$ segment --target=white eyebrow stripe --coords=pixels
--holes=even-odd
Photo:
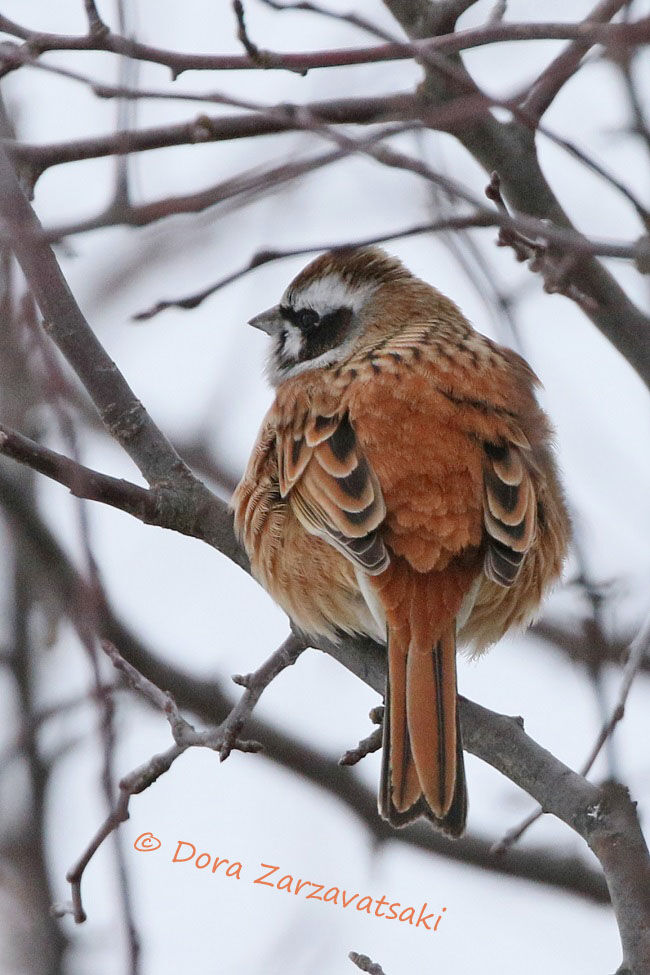
[[[377,282],[367,282],[363,284],[352,284],[343,280],[338,274],[332,273],[312,281],[305,287],[293,293],[290,287],[283,296],[281,304],[288,304],[297,310],[306,307],[312,308],[321,315],[341,307],[350,307],[355,313],[359,311],[369,296],[377,287]]]

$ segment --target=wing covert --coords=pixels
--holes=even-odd
[[[374,575],[384,571],[389,562],[389,556],[379,531],[386,513],[382,492],[377,478],[362,450],[346,411],[328,416],[310,413],[278,431],[277,440],[279,486],[282,496],[287,497],[296,516],[307,531],[324,539],[365,572]]]
[[[509,587],[514,583],[519,573],[525,555],[534,540],[536,529],[536,499],[534,487],[523,449],[512,443],[497,443],[485,442],[484,493],[484,524],[487,535],[487,548],[484,564],[484,571],[488,578],[499,585]]]

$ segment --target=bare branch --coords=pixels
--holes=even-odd
[[[241,566],[248,566],[248,561],[233,536],[231,515],[222,501],[214,495],[195,477],[151,419],[91,330],[67,285],[52,250],[43,239],[42,228],[21,191],[11,164],[0,148],[0,218],[11,231],[12,245],[47,324],[48,331],[84,384],[110,433],[132,458],[150,484],[157,489],[159,502],[168,511],[163,516],[175,521],[178,531],[193,534],[198,531]]]
[[[350,24],[374,36],[387,41],[395,39],[365,18],[354,12],[346,14],[330,10],[316,3],[308,2],[308,0],[297,0],[281,3],[276,0],[261,0],[265,5],[278,12],[297,11],[309,12]]]
[[[391,42],[379,46],[304,53],[290,53],[279,55],[272,65],[263,66],[303,73],[313,69],[339,67],[423,57],[432,52],[454,54],[466,49],[508,41],[543,40],[579,40],[584,42],[614,45],[618,48],[646,43],[650,37],[650,16],[628,24],[560,23],[488,23],[479,28],[406,42]],[[100,34],[72,36],[30,31],[0,14],[0,32],[22,39],[33,57],[49,51],[104,51],[166,66],[172,71],[173,79],[188,70],[242,70],[261,69],[251,56],[189,54],[161,49],[126,38],[109,30]],[[19,47],[14,59],[6,44],[3,56],[6,65],[0,72],[0,77],[25,63]],[[468,0],[460,0],[455,6],[460,10],[472,5]]]
[[[570,221],[546,180],[539,164],[535,141],[535,127],[513,111],[514,119],[502,123],[486,109],[481,117],[457,129],[453,133],[488,173],[498,171],[509,203],[519,212],[549,220],[556,226],[571,227]],[[576,264],[572,272],[572,279],[577,291],[596,301],[593,310],[583,308],[589,318],[636,370],[650,388],[650,319],[635,306],[609,272],[595,260],[586,258]],[[435,64],[425,60],[425,79],[420,88],[433,105],[443,104],[455,95],[467,95],[470,90],[478,90],[467,72],[440,71],[440,59]],[[407,0],[384,0],[412,40],[422,37],[430,28],[422,10],[431,10],[435,5]],[[578,34],[572,40],[595,40],[599,31],[617,33],[625,24],[603,24],[593,32]],[[419,10],[422,17],[414,16],[414,10]]]
[[[512,779],[586,840],[604,865],[621,931],[626,964],[641,971],[650,966],[650,927],[648,923],[647,885],[648,855],[633,805],[625,791],[618,788],[597,789],[541,748],[524,733],[519,720],[492,713],[461,698],[460,711],[466,747]],[[43,239],[13,176],[9,162],[0,154],[0,214],[14,237],[14,246],[55,338],[84,381],[96,401],[116,438],[140,465],[152,484],[170,489],[170,502],[184,504],[180,519],[191,525],[204,517],[206,508],[220,525],[221,537],[214,533],[212,543],[245,565],[222,508],[196,481],[155,426],[99,344],[77,308],[49,249],[39,250]],[[380,692],[385,680],[385,651],[366,641],[343,640],[335,645],[323,640],[318,645]],[[447,187],[455,185],[402,154],[380,148],[367,153],[383,163],[421,173]],[[121,784],[131,795],[143,788],[175,760],[170,751],[156,767],[137,770]],[[112,812],[112,822],[128,814],[128,796],[125,805],[118,804]],[[78,884],[73,890],[76,914],[82,912]],[[514,223],[502,214],[497,214],[499,224],[508,228]],[[71,876],[79,879],[84,868],[77,865]],[[547,239],[555,241],[559,231],[555,228]],[[346,145],[346,138],[336,136],[339,145]],[[517,229],[526,234],[526,220]],[[469,196],[453,188],[462,199]]]
[[[77,497],[101,502],[120,509],[149,524],[160,523],[157,511],[155,493],[125,480],[102,474],[84,466],[23,436],[17,432],[0,425],[0,453],[12,458],[25,465],[64,485]]]
[[[345,774],[330,756],[290,737],[274,726],[253,717],[249,732],[265,746],[264,756],[319,788],[326,790],[356,816],[377,843],[399,840],[423,851],[507,875],[542,882],[600,903],[609,900],[603,877],[578,856],[567,856],[547,848],[511,850],[505,858],[495,859],[490,852],[491,840],[467,834],[457,842],[451,842],[422,821],[397,832],[377,816],[376,795],[352,775]],[[232,711],[233,704],[218,682],[198,679],[154,655],[117,617],[105,599],[97,608],[99,630],[103,637],[128,650],[129,662],[158,686],[172,689],[179,706],[197,715],[209,726]],[[80,589],[85,583],[49,530],[11,481],[0,476],[0,499],[29,549],[33,563],[48,572],[52,593],[56,592],[66,611],[74,617]],[[373,644],[369,643],[363,650],[373,672]]]
[[[84,0],[84,5],[89,27],[89,35],[93,38],[100,37],[105,34],[109,33],[109,29],[102,19],[98,11],[95,0]]]
[[[120,794],[119,799],[79,859],[67,873],[66,878],[71,886],[72,901],[70,905],[64,904],[53,906],[53,912],[59,917],[68,914],[72,914],[76,923],[83,923],[87,918],[83,905],[81,893],[81,882],[86,868],[94,855],[106,839],[124,822],[129,818],[129,807],[131,796],[143,791],[172,766],[174,761],[183,751],[175,744],[165,752],[153,757],[147,765],[140,767],[119,782]]]
[[[220,758],[223,762],[229,756],[237,736],[250,716],[260,696],[272,680],[288,666],[292,666],[308,645],[303,638],[291,634],[274,654],[253,674],[232,678],[246,688],[244,693],[230,714],[225,725],[223,735],[223,743],[220,748]]]
[[[566,266],[546,268],[545,289],[559,291],[590,308],[594,307],[591,298],[580,291],[567,279],[571,266],[580,255],[597,254],[622,258],[634,258],[637,262],[645,260],[650,256],[650,241],[643,237],[632,244],[588,239],[576,232],[522,215],[511,217],[502,201],[498,211],[486,210],[466,191],[450,179],[442,176],[416,160],[391,150],[374,149],[367,144],[359,146],[359,151],[366,152],[387,165],[412,171],[458,195],[475,205],[478,212],[469,216],[451,217],[357,240],[339,241],[284,250],[265,250],[257,252],[248,263],[197,293],[180,298],[161,300],[153,306],[134,315],[135,321],[146,321],[168,308],[193,309],[224,287],[239,279],[256,268],[272,261],[317,251],[349,247],[360,247],[416,235],[444,230],[459,230],[492,226],[501,226],[504,243],[512,247],[511,240],[519,241],[520,260],[537,260],[548,252],[547,242],[555,245],[558,250],[566,252]],[[525,232],[535,234],[538,240],[526,239]],[[647,380],[650,384],[650,361]],[[348,140],[343,139],[340,144],[345,145]],[[532,270],[540,269],[535,265]]]
[[[615,784],[606,784],[599,789],[571,770],[525,734],[522,719],[495,714],[464,698],[458,697],[464,748],[499,770],[539,802],[543,809],[559,818],[584,839],[601,862],[605,873],[620,931],[625,962],[632,972],[642,972],[650,967],[650,856],[638,819],[635,806],[625,788]],[[318,645],[380,693],[385,679],[385,652],[370,641],[342,642],[339,646],[320,639]]]
[[[488,18],[490,22],[502,22],[507,10],[507,0],[496,0]]]
[[[140,227],[181,214],[197,213],[220,204],[237,201],[244,196],[247,203],[257,196],[274,192],[287,182],[299,179],[344,158],[348,154],[341,150],[333,150],[293,163],[285,163],[266,169],[257,169],[217,183],[210,187],[193,193],[167,197],[138,204],[130,202],[126,205],[111,205],[97,216],[71,224],[48,227],[43,234],[49,242],[56,242],[68,236],[87,232],[103,227],[124,225],[134,227]]]
[[[368,755],[380,750],[382,746],[382,729],[376,729],[366,738],[361,740],[357,747],[344,753],[339,760],[339,764],[343,766],[352,766],[356,764]]]
[[[242,0],[231,0],[238,27],[237,35],[252,63],[263,69],[280,68],[284,67],[284,56],[267,50],[261,50],[251,39],[246,28],[244,8]],[[288,68],[303,76],[307,74],[307,69]]]
[[[210,116],[203,114],[188,122],[65,142],[51,145],[36,145],[16,143],[11,140],[0,140],[11,157],[33,168],[37,176],[51,166],[69,162],[175,146],[233,140],[290,131],[315,129],[328,123],[337,124],[351,123],[364,125],[392,121],[421,121],[417,116],[417,101],[410,95],[341,99],[314,103],[303,106],[257,106],[252,114],[225,116]],[[455,120],[463,122],[457,106],[436,111],[434,122],[451,124]],[[475,111],[475,104],[467,109]]]
[[[646,231],[650,230],[650,214],[648,210],[636,195],[617,177],[600,163],[586,153],[573,142],[549,131],[545,126],[538,125],[538,131],[547,138],[600,177],[627,199],[634,209]],[[644,258],[634,257],[636,262],[642,261]]]
[[[144,791],[172,766],[176,759],[190,747],[200,746],[218,750],[222,761],[235,749],[246,752],[259,752],[262,747],[258,742],[239,739],[239,734],[264,690],[279,673],[294,662],[305,647],[304,642],[291,634],[275,654],[253,674],[249,676],[245,693],[218,727],[204,732],[197,732],[192,725],[183,718],[170,694],[161,690],[124,658],[110,641],[103,641],[102,646],[116,668],[122,672],[134,688],[167,717],[174,739],[174,745],[123,777],[119,783],[120,795],[115,805],[79,859],[65,876],[71,886],[72,906],[60,905],[55,908],[58,915],[72,913],[77,923],[83,923],[87,917],[82,903],[81,884],[84,872],[91,860],[106,838],[128,819],[131,797]]]
[[[0,215],[11,234],[11,243],[45,320],[47,330],[64,354],[91,395],[106,426],[140,468],[146,479],[154,483],[191,478],[190,473],[161,432],[155,427],[117,368],[96,338],[82,314],[69,289],[51,248],[42,240],[42,228],[21,191],[12,167],[4,152],[0,148]]]
[[[303,164],[286,165],[225,181],[206,191],[140,205],[130,205],[127,198],[118,195],[99,216],[72,225],[48,231],[47,240],[57,240],[66,235],[122,223],[137,226],[177,213],[194,212],[216,203],[247,193],[269,191],[279,184],[344,156],[347,152],[342,150]],[[496,106],[511,110],[525,124],[536,124],[540,132],[610,184],[627,198],[636,211],[645,229],[650,226],[650,219],[647,209],[625,184],[573,143],[538,125],[535,115],[519,105],[521,95],[507,100],[472,95],[453,99],[449,106],[433,111],[415,98],[410,101],[402,95],[385,99],[388,116],[401,106],[404,118],[410,113],[428,126],[452,131],[470,117],[487,107]],[[218,92],[207,93],[154,90],[111,85],[58,66],[43,63],[34,65],[44,71],[56,74],[88,85],[97,96],[107,98],[186,100],[232,105],[258,112],[267,121],[279,121],[300,127],[311,114],[313,118],[307,127],[312,128],[317,117],[308,107],[288,110],[286,106],[264,106]],[[57,163],[41,158],[49,147],[17,146],[11,141],[7,149],[18,154],[27,153],[34,180],[49,166]],[[114,134],[115,144],[112,150],[123,160],[126,135],[122,132]],[[648,259],[647,255],[629,253],[641,268]],[[388,130],[373,137],[371,142],[378,141],[394,133]],[[177,130],[173,128],[166,136],[175,138]],[[133,152],[141,149],[135,142]],[[353,120],[368,121],[366,117]],[[454,111],[450,118],[449,107]],[[152,148],[148,143],[143,149]]]
[[[531,270],[540,273],[544,282],[544,290],[550,293],[561,293],[575,301],[584,310],[592,312],[597,309],[595,299],[579,290],[572,279],[572,273],[577,261],[577,256],[568,252],[562,255],[553,254],[547,243],[527,237],[519,231],[509,227],[501,227],[497,240],[498,246],[512,248],[519,263],[527,261]],[[500,187],[500,179],[498,173],[494,172],[485,191],[488,198],[494,202],[503,214],[509,213],[502,198]]]
[[[617,701],[609,720],[605,722],[589,755],[580,770],[582,776],[588,775],[601,749],[624,715],[626,702],[634,679],[650,646],[650,615],[630,645],[628,660],[624,669]],[[544,813],[544,809],[540,808],[530,813],[520,824],[507,832],[499,842],[494,845],[493,850],[495,856],[500,856],[520,838]]]
[[[581,769],[581,774],[586,776],[591,769],[603,745],[612,734],[617,724],[623,719],[628,696],[635,678],[650,647],[650,616],[648,616],[643,626],[631,644],[629,650],[629,656],[623,672],[617,700],[609,720],[604,724],[592,750]]]
[[[248,263],[196,294],[180,298],[159,301],[153,306],[134,315],[135,321],[146,321],[168,308],[192,309],[223,288],[263,265],[291,257],[344,247],[360,247],[444,229],[457,229],[469,227],[483,227],[492,225],[492,217],[483,215],[474,217],[453,217],[442,221],[413,225],[402,230],[351,241],[339,241],[332,243],[308,245],[303,247],[278,250],[274,249],[259,251],[252,257]]]
[[[527,95],[521,104],[521,108],[528,114],[538,120],[544,115],[559,92],[580,67],[583,58],[592,45],[588,42],[576,40],[551,62],[531,86]],[[607,22],[625,6],[626,0],[601,0],[582,23]]]

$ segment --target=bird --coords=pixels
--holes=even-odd
[[[279,303],[248,323],[272,337],[266,372],[275,394],[231,503],[236,534],[248,554],[252,574],[307,637],[368,636],[388,647],[378,810],[396,828],[422,816],[452,838],[464,833],[467,813],[467,791],[457,699],[456,647],[478,655],[511,628],[524,627],[533,619],[547,590],[559,579],[569,543],[570,524],[555,455],[553,428],[535,396],[539,381],[523,357],[476,331],[451,299],[413,274],[396,258],[373,246],[336,249],[317,256],[288,285]]]

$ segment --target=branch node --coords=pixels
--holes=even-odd
[[[103,38],[110,34],[110,30],[108,26],[102,19],[96,5],[95,0],[84,0],[84,4],[88,23],[88,30],[89,36],[95,39]]]
[[[579,253],[569,251],[558,255],[544,239],[530,239],[513,226],[501,225],[497,238],[497,246],[511,248],[518,263],[528,262],[530,271],[540,274],[545,292],[550,294],[559,293],[573,300],[589,314],[598,310],[598,303],[594,298],[583,291],[571,280],[571,275],[579,262]],[[500,178],[497,172],[492,172],[485,194],[505,217],[511,217],[502,195]]]
[[[244,675],[238,674],[234,674],[231,678],[234,683],[238,685],[248,689],[250,686],[252,675],[250,674]]]
[[[382,725],[384,716],[385,709],[383,705],[379,705],[372,708],[369,713],[369,718],[373,724],[378,725]]]
[[[382,742],[383,732],[382,728],[376,728],[369,736],[359,742],[356,748],[346,751],[341,757],[337,763],[341,766],[352,766],[356,764],[368,755],[380,750],[382,746]]]
[[[637,252],[634,261],[635,266],[637,271],[644,275],[650,275],[650,235],[644,235],[636,242],[636,248]]]
[[[242,0],[233,0],[233,9],[238,25],[237,36],[255,67],[264,69],[286,67],[282,62],[282,57],[272,52],[260,49],[252,40],[248,34],[245,22],[245,15]],[[307,76],[308,68],[287,68],[302,77]]]

